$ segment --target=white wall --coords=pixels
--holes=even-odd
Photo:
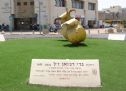
[[[72,12],[71,15],[72,16],[81,15],[79,16],[84,16],[86,20],[86,25],[88,22],[88,20],[98,20],[98,1],[96,0],[84,0],[85,4],[84,2],[85,6],[84,4],[85,10],[83,9],[76,9],[76,12]],[[66,12],[66,8],[64,7],[56,7],[55,4],[55,0],[45,0],[48,2],[47,5],[48,10],[47,8],[48,12],[47,10],[48,14],[47,12],[48,16],[48,23],[54,24],[53,23],[55,18],[56,18],[62,14],[62,13]],[[96,3],[96,11],[94,10],[95,11],[89,10],[88,9],[88,4],[89,2]],[[71,0],[68,0],[67,8],[68,7],[70,10],[72,8],[72,4]]]
[[[10,11],[11,13],[10,8],[10,2],[7,1],[9,0],[0,0],[0,24],[5,23],[5,24],[9,24],[10,20],[9,22]]]
[[[56,7],[55,4],[55,0],[34,0],[35,2],[35,13],[41,16],[38,16],[38,20],[37,21],[43,25],[51,23],[51,24],[53,23],[55,18],[56,18],[66,11],[66,8],[64,7]],[[5,0],[0,0],[0,23],[5,23],[9,24],[10,20],[9,19],[10,14],[15,14],[14,13],[14,9],[13,0]],[[98,9],[96,11],[92,11],[88,10],[88,2],[98,3],[97,0],[84,0],[85,2],[85,6],[84,4],[85,10],[81,9],[76,9],[76,14],[74,11],[71,15],[73,16],[78,15],[84,16],[86,19],[86,25],[88,20],[93,20],[98,17],[98,14],[96,14]],[[71,0],[68,0],[69,4],[68,3],[68,8],[71,8],[72,4],[71,6]],[[11,8],[11,13],[10,12],[10,1],[11,1],[11,6],[12,10]],[[40,11],[39,8],[39,2],[41,3],[40,6]],[[95,8],[98,8],[98,5],[96,5],[97,7]]]
[[[95,11],[87,11],[87,20],[96,20]]]
[[[48,1],[46,0],[34,0],[35,2],[35,13],[39,15],[38,16],[37,22],[38,24],[41,23],[39,24],[44,25],[48,24]],[[39,6],[40,4],[40,8]]]
[[[88,24],[88,20],[98,20],[98,1],[96,0],[85,0],[85,12],[86,24]],[[96,3],[96,10],[88,10],[88,4],[89,2],[94,3]]]
[[[50,3],[49,7],[50,5],[49,9],[50,19],[49,17],[50,21],[49,23],[52,24],[54,23],[54,19],[56,18],[66,11],[67,10],[63,7],[56,7],[55,4],[55,0],[51,0]]]

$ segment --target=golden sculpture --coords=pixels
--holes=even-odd
[[[61,27],[61,34],[69,41],[73,44],[78,44],[86,39],[86,32],[82,25],[81,25],[79,20],[76,19],[71,17],[70,14],[72,11],[76,11],[72,9],[73,10],[69,10],[68,12],[68,10],[60,16],[59,17],[60,20],[62,24]]]

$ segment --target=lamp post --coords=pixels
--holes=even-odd
[[[11,0],[10,1],[10,16],[11,14]]]
[[[39,26],[41,23],[41,14],[40,7],[41,9],[40,5],[40,1],[38,0],[39,8]],[[39,27],[39,29],[40,29],[40,28]]]
[[[68,0],[65,0],[65,6],[67,12],[68,10]]]
[[[42,30],[41,25],[41,8],[42,2],[41,2],[38,0],[38,3],[39,7],[38,5],[39,10],[38,14],[39,20],[38,19],[39,23],[39,31],[41,35],[41,28]]]
[[[11,14],[12,6],[11,0],[10,1],[10,14],[9,18],[10,20],[10,24],[9,29],[11,33],[13,28],[12,25],[13,18]]]

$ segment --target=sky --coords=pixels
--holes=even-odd
[[[120,5],[122,8],[126,8],[126,0],[98,0],[99,5],[98,8],[100,10],[107,8],[109,8],[111,6]]]

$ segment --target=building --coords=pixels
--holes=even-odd
[[[115,6],[105,9],[101,10],[103,11],[98,11],[98,16],[99,20],[122,20],[120,21],[126,20],[126,8],[121,8],[121,6]]]
[[[110,8],[104,9],[103,10],[103,11],[107,12],[111,12],[118,13],[116,12],[122,13],[122,7],[120,6],[111,6]]]
[[[98,12],[98,17],[101,22],[102,20],[102,23],[99,25],[103,24],[103,22],[111,24],[112,25],[117,24],[124,25],[124,23],[126,20],[126,8],[122,8],[121,6],[114,6],[106,9],[102,9],[104,10]]]
[[[81,22],[85,25],[90,25],[88,26],[93,27],[96,23],[97,25],[98,17],[98,1],[96,0],[1,0],[0,7],[0,24],[8,24],[10,27],[10,31],[15,30],[30,30],[31,28],[31,24],[35,24],[36,23],[41,25],[42,26],[46,26],[49,24],[53,24],[55,19],[64,12],[66,11],[66,7],[72,9],[72,8],[76,9],[76,12],[74,12],[70,15],[73,17],[79,16],[81,18]]]

